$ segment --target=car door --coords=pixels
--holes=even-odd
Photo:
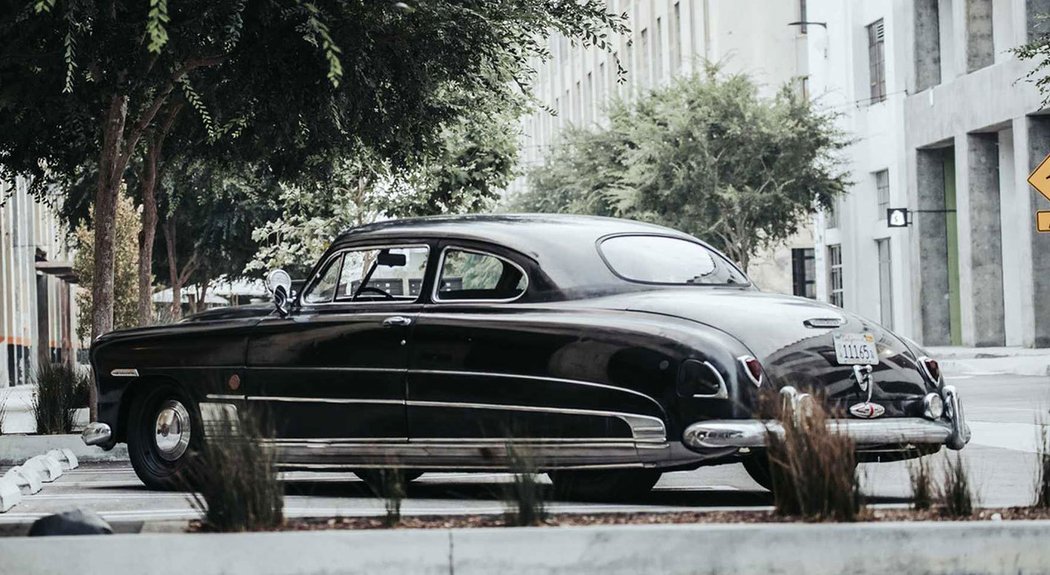
[[[501,457],[509,439],[568,446],[599,442],[614,446],[615,441],[631,442],[633,421],[615,410],[635,407],[630,403],[652,401],[589,382],[562,378],[565,373],[581,374],[579,363],[593,344],[585,326],[552,306],[527,302],[529,284],[528,259],[497,248],[465,245],[451,242],[443,245],[436,265],[431,300],[415,324],[408,380],[408,419],[411,442],[431,445],[431,453],[450,455],[456,463],[477,465],[476,457]],[[608,462],[609,453],[590,449],[582,457],[602,457]],[[541,456],[575,455],[550,449]],[[628,458],[637,457],[632,443],[624,452]],[[490,445],[473,451],[455,445]],[[606,372],[603,365],[593,373],[596,379]],[[638,410],[653,408],[646,404]]]
[[[429,246],[417,243],[391,244],[341,248],[330,253],[298,298],[299,305],[286,317],[272,317],[262,321],[250,341],[246,360],[248,376],[245,391],[249,404],[271,422],[277,442],[309,444],[310,451],[292,456],[293,462],[314,462],[330,447],[329,455],[350,453],[338,447],[364,443],[386,444],[407,441],[404,379],[412,324],[422,308],[419,297],[428,262]]]

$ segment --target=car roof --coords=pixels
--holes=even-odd
[[[623,285],[624,281],[616,277],[603,262],[596,248],[596,242],[603,237],[615,234],[657,234],[697,241],[693,236],[662,226],[630,220],[596,216],[549,214],[490,214],[478,215],[436,216],[384,221],[353,228],[340,235],[332,245],[336,248],[350,242],[393,239],[436,238],[490,243],[516,251],[535,260],[546,275],[562,290],[584,289],[588,287]]]

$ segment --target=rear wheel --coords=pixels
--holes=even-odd
[[[192,454],[201,445],[203,428],[197,406],[181,388],[173,384],[164,383],[151,388],[134,399],[130,410],[127,428],[127,442],[130,461],[137,475],[148,488],[162,490],[188,489],[186,474]]]
[[[648,493],[660,478],[662,472],[655,470],[633,470],[569,471],[549,472],[554,488],[554,492],[557,498],[591,501],[617,501],[637,498]]]

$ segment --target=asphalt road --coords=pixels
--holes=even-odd
[[[955,377],[948,381],[958,387],[975,437],[961,454],[983,507],[1026,505],[1032,501],[1036,466],[1037,416],[1050,408],[1050,378],[975,374]],[[128,464],[84,464],[0,516],[0,531],[14,531],[41,516],[78,507],[97,511],[107,520],[131,524],[141,521],[185,520],[199,516],[187,494],[146,491]],[[614,505],[555,501],[548,506],[552,512],[574,513],[762,508],[771,505],[771,495],[751,480],[739,464],[665,474],[651,494],[639,500]],[[505,509],[499,494],[508,476],[500,474],[468,474],[428,473],[410,485],[402,511],[406,515],[503,513]],[[290,516],[354,516],[383,514],[383,501],[372,497],[365,485],[350,473],[295,473],[286,475],[286,514]],[[874,505],[906,505],[910,491],[906,462],[861,465],[863,492]],[[945,456],[944,452],[930,457],[938,468]]]

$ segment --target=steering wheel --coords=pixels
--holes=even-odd
[[[376,293],[385,297],[385,299],[394,300],[395,298],[392,294],[380,288],[366,285],[358,290],[354,298],[355,300],[363,294],[367,292]]]

